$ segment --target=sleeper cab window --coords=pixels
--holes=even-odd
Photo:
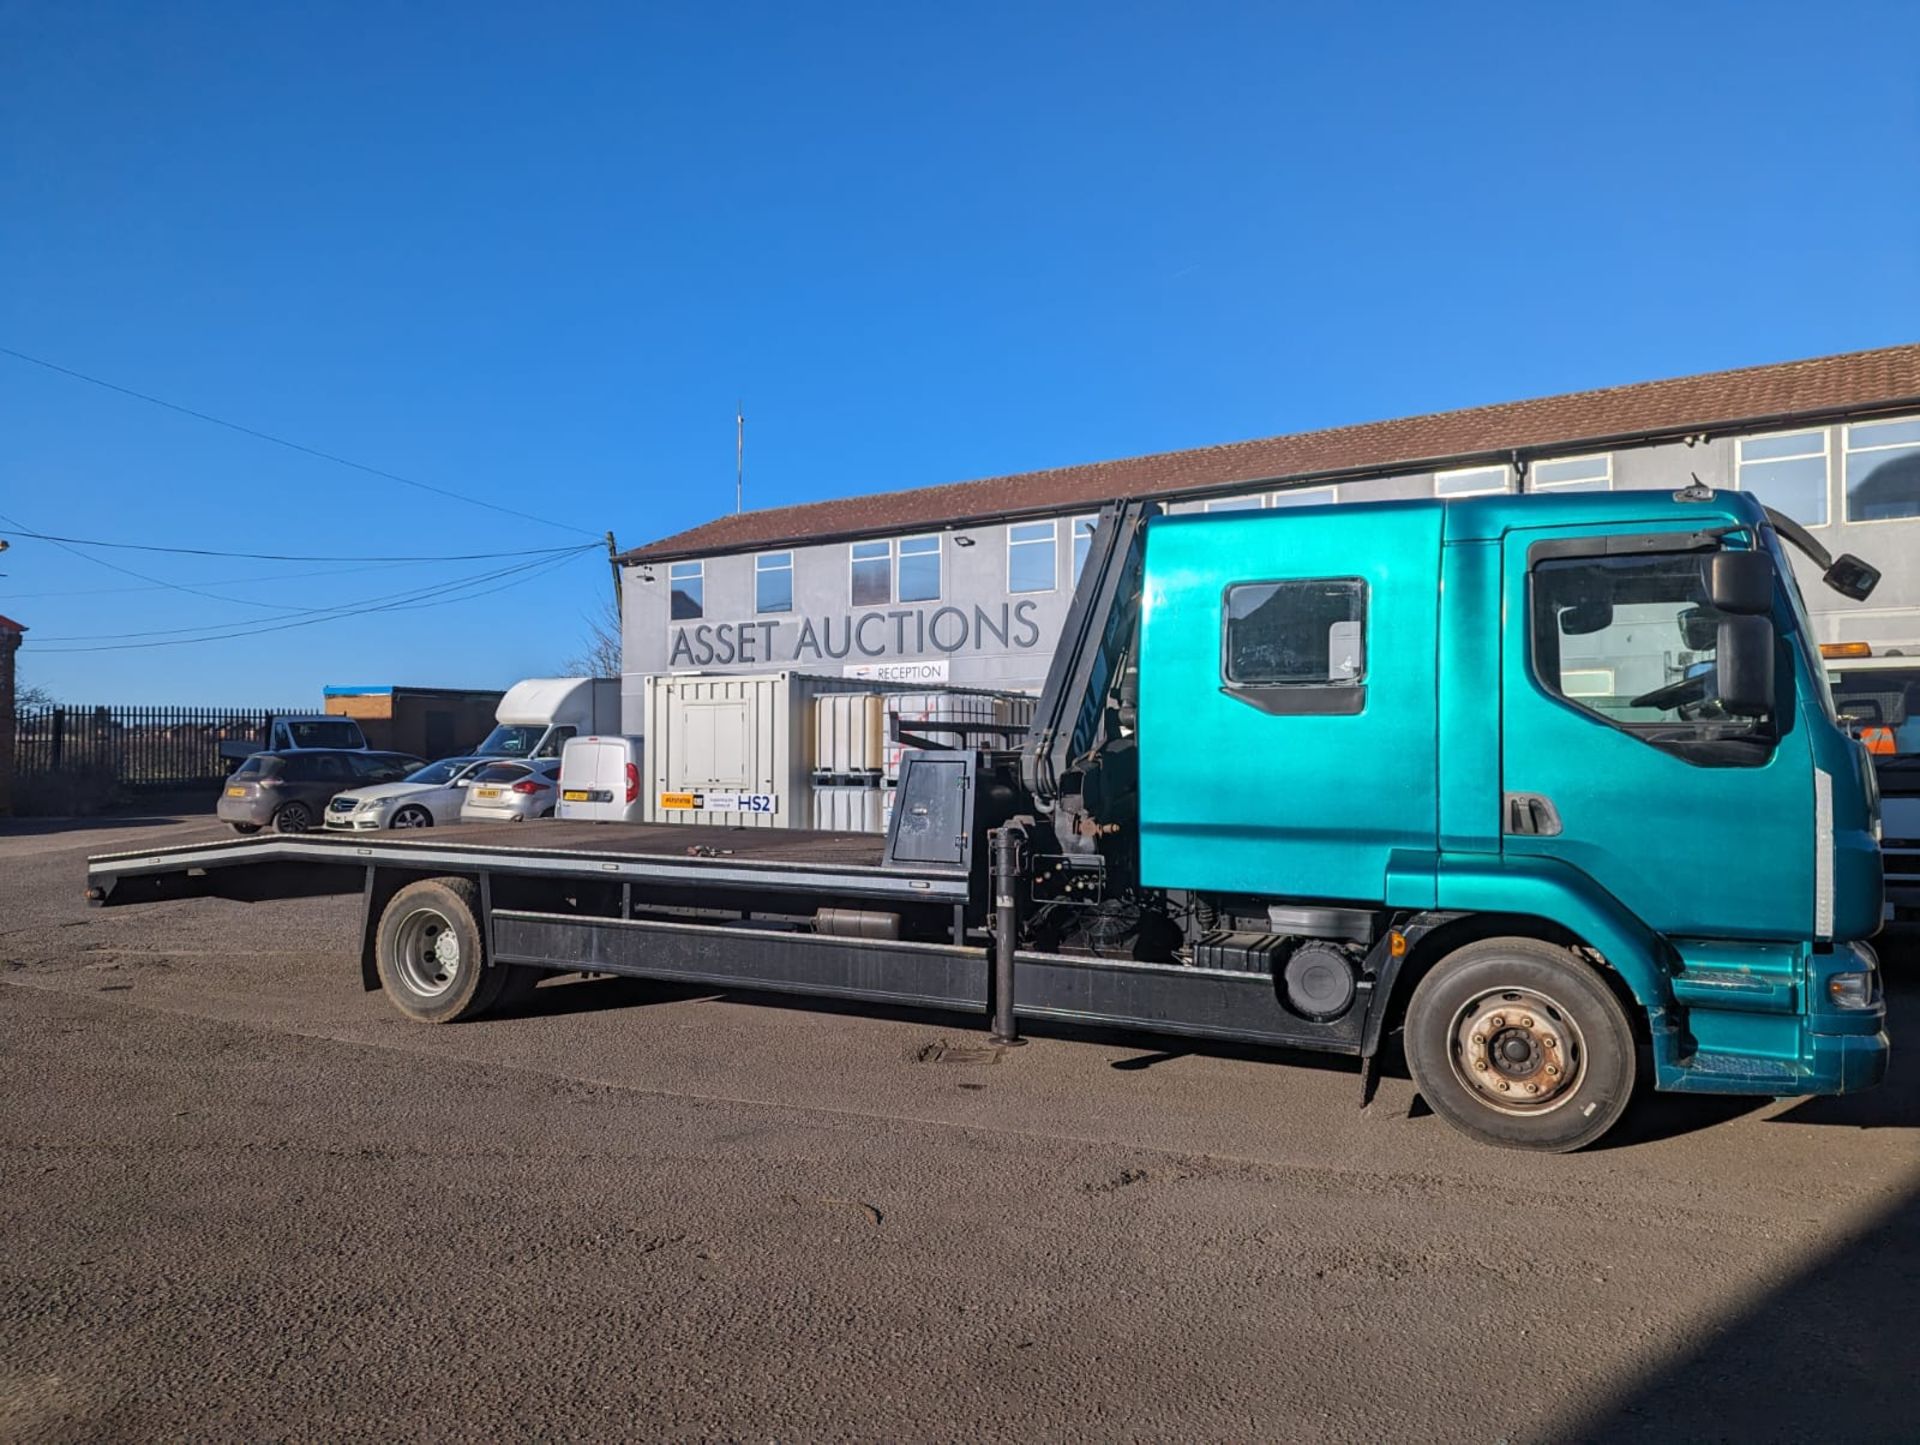
[[[1252,582],[1230,585],[1225,593],[1222,662],[1223,692],[1264,712],[1277,715],[1352,715],[1365,708],[1367,584],[1356,577]]]

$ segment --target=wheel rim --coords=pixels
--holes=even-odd
[[[1456,1012],[1450,1034],[1450,1060],[1454,1073],[1479,1102],[1502,1113],[1536,1116],[1559,1108],[1576,1095],[1584,1075],[1585,1055],[1583,1036],[1572,1014],[1549,996],[1529,988],[1501,988],[1475,995]]]
[[[306,830],[310,824],[310,814],[303,804],[293,803],[282,807],[276,823],[281,830],[294,832]]]
[[[394,819],[392,826],[397,829],[429,827],[431,819],[419,808],[408,808],[402,810]]]
[[[409,914],[400,924],[396,937],[396,961],[403,980],[411,991],[424,998],[437,997],[449,991],[458,980],[462,961],[459,937],[451,921],[437,910],[423,907]]]

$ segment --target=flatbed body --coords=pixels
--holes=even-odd
[[[884,838],[868,833],[545,821],[523,825],[471,824],[408,833],[263,835],[102,854],[88,859],[88,897],[102,907],[198,896],[257,902],[295,896],[362,893],[366,901],[361,965],[368,988],[377,987],[373,936],[383,903],[412,881],[461,876],[478,884],[491,963],[658,979],[983,1015],[992,1010],[995,991],[985,878],[956,868],[887,866]],[[1270,975],[1020,950],[1014,991],[1020,1018],[1358,1054],[1363,1051],[1362,1009],[1339,1039],[1303,1024],[1278,1004]],[[783,926],[833,909],[869,917],[906,914],[922,921],[906,938],[837,936]]]
[[[326,832],[221,839],[96,856],[88,860],[89,887],[107,904],[149,899],[157,885],[182,893],[246,898],[255,890],[233,870],[292,865],[334,876],[381,867],[454,874],[505,871],[513,874],[684,883],[690,887],[727,886],[782,893],[814,893],[849,898],[965,899],[965,875],[936,868],[909,871],[881,868],[884,839],[870,834],[698,827],[670,824],[599,824],[548,820],[526,825],[468,824],[417,831],[368,833]],[[357,882],[315,891],[357,891]]]

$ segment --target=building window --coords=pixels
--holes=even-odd
[[[898,541],[898,595],[901,602],[918,602],[938,600],[941,595],[941,537],[935,535],[903,538]]]
[[[1338,501],[1337,489],[1334,485],[1302,488],[1291,488],[1271,494],[1267,504],[1275,508],[1330,504]]]
[[[1587,456],[1544,460],[1534,463],[1531,470],[1531,488],[1535,491],[1573,491],[1612,490],[1611,453]]]
[[[1878,521],[1920,517],[1920,417],[1850,424],[1845,429],[1846,517],[1851,521]]]
[[[704,563],[697,561],[671,564],[669,570],[670,594],[670,618],[674,621],[694,620],[703,617],[704,591]]]
[[[1057,523],[1050,521],[1014,524],[1008,528],[1008,590],[1015,593],[1052,591],[1056,585],[1056,553]]]
[[[1736,487],[1755,494],[1762,502],[1806,526],[1820,526],[1828,523],[1829,460],[1827,430],[1815,430],[1740,438],[1736,445]]]
[[[1227,588],[1221,668],[1230,694],[1273,714],[1354,714],[1364,707],[1366,583],[1353,577],[1236,584]]]
[[[892,601],[892,542],[888,540],[853,543],[851,550],[850,600],[853,606],[885,605]]]
[[[1265,498],[1259,495],[1210,499],[1204,503],[1204,510],[1208,512],[1229,512],[1262,509],[1265,505]]]
[[[758,555],[755,560],[755,609],[757,613],[772,613],[791,612],[793,605],[793,569],[792,552],[783,552]]]
[[[1075,586],[1079,583],[1090,547],[1097,518],[1091,516],[1073,518],[1072,525],[1073,565],[1072,575]]]
[[[1437,497],[1459,497],[1503,493],[1509,491],[1509,469],[1504,465],[1442,471],[1435,474],[1434,492]]]

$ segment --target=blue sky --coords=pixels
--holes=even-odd
[[[0,345],[547,521],[519,520],[329,464],[0,357],[0,512],[32,530],[176,546],[327,555],[480,553],[562,546],[611,530],[633,545],[731,509],[734,399],[746,400],[750,506],[896,488],[1912,340],[1920,335],[1920,7],[1908,4],[1516,6],[992,5],[78,5],[0,0]],[[328,682],[493,686],[562,666],[610,583],[591,551],[505,591],[220,642],[82,653],[112,634],[251,623],[458,582],[503,563],[413,564],[357,572],[109,552],[92,555],[237,602],[163,589],[0,528],[0,610],[31,626],[22,677],[70,701],[314,704]]]

